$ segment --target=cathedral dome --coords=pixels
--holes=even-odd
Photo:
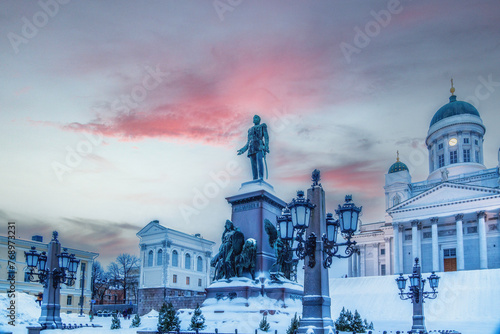
[[[401,171],[409,171],[408,167],[403,163],[399,160],[399,152],[397,152],[397,160],[389,169],[388,174],[395,173]]]
[[[438,110],[435,114],[430,123],[430,127],[436,123],[446,118],[458,115],[467,114],[474,115],[480,117],[479,113],[475,107],[469,103],[462,101],[457,101],[455,94],[450,97],[450,102],[445,105]]]

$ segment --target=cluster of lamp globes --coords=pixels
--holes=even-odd
[[[415,257],[415,263],[412,274],[408,276],[410,284],[409,288],[410,292],[404,293],[406,287],[406,283],[407,279],[403,277],[402,273],[396,280],[397,285],[400,291],[400,298],[404,300],[407,299],[412,299],[412,302],[418,303],[425,298],[434,299],[437,297],[437,290],[439,282],[440,277],[436,275],[434,271],[432,273],[427,279],[432,290],[432,292],[424,292],[424,288],[426,280],[422,278],[420,271],[419,263],[419,259]]]
[[[358,227],[358,222],[362,207],[356,207],[352,200],[352,196],[348,194],[345,198],[345,203],[334,212],[338,215],[338,219],[334,218],[332,213],[328,213],[326,217],[326,232],[322,237],[324,243],[323,250],[325,257],[324,267],[328,268],[331,264],[332,257],[346,258],[353,255],[355,242],[350,240]],[[277,223],[280,238],[284,241],[289,242],[298,241],[297,248],[291,250],[296,250],[297,256],[302,260],[305,256],[314,257],[313,253],[315,249],[316,237],[314,233],[310,233],[309,238],[314,239],[306,241],[303,236],[310,223],[311,214],[315,207],[308,199],[304,198],[304,191],[298,191],[296,197],[286,206],[281,215],[277,217]],[[337,255],[339,246],[346,246],[346,255]],[[346,242],[338,244],[337,240],[339,230]]]
[[[52,275],[54,288],[57,288],[59,283],[65,284],[68,286],[74,285],[76,276],[75,275],[78,269],[80,260],[76,258],[74,254],[68,254],[66,247],[61,254],[57,255],[58,259],[59,269],[56,268],[51,271],[47,266],[47,256],[44,250],[40,255],[32,245],[30,252],[25,252],[26,263],[30,271],[29,276],[30,281],[35,282],[39,282],[47,286],[49,276]],[[38,276],[37,281],[33,276]],[[67,271],[70,275],[65,275]],[[34,269],[38,269],[37,273]]]

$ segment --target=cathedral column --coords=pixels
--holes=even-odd
[[[423,267],[422,262],[423,264],[421,251],[422,249],[422,241],[423,237],[422,233],[423,233],[422,223],[420,220],[417,225],[417,238],[418,236],[417,251],[418,257],[420,261],[420,266]]]
[[[439,271],[440,266],[439,265],[439,256],[438,235],[438,219],[439,218],[435,217],[431,219],[432,245],[432,270],[435,271]]]
[[[415,220],[411,222],[412,230],[412,260],[414,260],[417,256],[418,258],[418,220]]]
[[[450,164],[449,149],[449,136],[447,135],[445,135],[443,139],[444,139],[444,144],[443,142],[444,150],[444,166],[446,166]]]
[[[394,274],[398,274],[398,273],[402,272],[402,268],[400,268],[399,263],[400,254],[399,251],[399,226],[398,222],[393,224],[394,246],[394,270]]]
[[[457,245],[456,251],[457,257],[457,270],[464,270],[464,254],[463,233],[463,214],[457,214],[455,217],[456,221],[456,225]]]
[[[486,215],[484,211],[480,211],[482,212],[478,212],[478,223],[479,245],[480,267],[480,269],[486,269],[488,268],[487,257],[487,242],[486,238],[485,217]]]
[[[386,237],[384,238],[385,244],[385,259],[386,271],[386,275],[390,275],[392,274],[391,255],[391,251],[390,242],[391,238],[390,237]]]
[[[461,163],[463,162],[463,148],[462,150],[463,144],[462,131],[458,131],[458,150],[457,154],[458,162]]]
[[[348,260],[348,277],[353,277],[353,269],[354,253]]]
[[[352,258],[352,265],[353,277],[359,277],[358,267],[359,255],[359,249],[356,248],[356,250],[353,255]]]
[[[379,259],[380,250],[379,243],[374,243],[372,246],[374,254],[374,274],[375,276],[379,276],[380,274],[380,269],[379,271],[380,266]]]
[[[366,262],[366,245],[362,245],[361,247],[360,245],[360,260],[359,273],[359,277],[363,277],[366,276],[366,270],[365,272]]]
[[[358,251],[356,257],[357,255],[356,272],[357,277],[361,277],[360,271],[361,265],[361,258],[360,253],[361,255],[361,251],[358,246]]]
[[[404,230],[404,227],[401,223],[399,226],[399,245],[398,249],[399,257],[399,265],[400,273],[403,273],[404,269],[403,247]]]

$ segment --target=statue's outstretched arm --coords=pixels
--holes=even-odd
[[[237,151],[238,153],[238,155],[240,155],[247,151],[248,149],[248,141],[247,144],[242,148]]]

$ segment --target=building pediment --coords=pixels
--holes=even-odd
[[[447,205],[451,205],[485,200],[500,196],[500,189],[469,185],[444,182],[426,191],[404,201],[386,211],[390,214],[404,211],[422,209]]]
[[[153,235],[159,233],[165,232],[167,229],[166,227],[162,226],[156,221],[152,221],[143,228],[137,233],[137,236],[144,237],[142,236]]]

